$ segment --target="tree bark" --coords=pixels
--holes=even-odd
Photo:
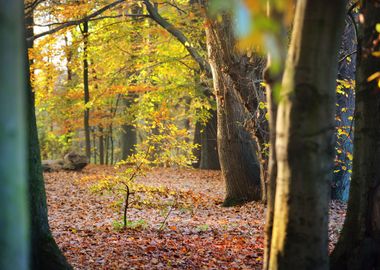
[[[83,22],[83,28],[82,32],[83,38],[83,75],[84,97],[84,103],[86,107],[85,106],[84,115],[84,123],[85,141],[85,145],[86,155],[88,159],[88,160],[91,164],[91,149],[90,126],[89,122],[90,116],[90,109],[87,107],[90,100],[89,85],[89,76],[88,53],[88,37],[89,33],[88,30],[88,21]]]
[[[34,97],[34,93],[31,87],[29,61],[27,54],[25,52],[27,61],[25,69],[26,79],[27,105],[28,125],[27,129],[29,134],[28,143],[29,185],[29,207],[31,223],[30,225],[31,247],[31,262],[30,268],[34,270],[49,270],[54,269],[61,270],[72,269],[61,252],[52,236],[48,222],[48,214],[47,210],[45,189],[42,171],[40,152],[37,129],[35,112]],[[26,18],[25,29],[26,27],[26,37],[33,37],[33,13]],[[27,41],[27,48],[33,48],[33,41]],[[31,40],[27,38],[25,40]]]
[[[357,61],[355,116],[355,127],[354,150],[353,170],[346,218],[340,238],[331,257],[331,269],[357,269],[365,270],[380,269],[380,171],[379,167],[380,161],[380,147],[379,143],[380,133],[380,91],[378,83],[379,77],[373,80],[369,77],[380,70],[380,58],[375,56],[372,52],[380,52],[380,45],[378,38],[379,34],[376,29],[380,16],[380,1],[361,1],[358,51]]]
[[[226,197],[224,202],[224,206],[230,206],[254,200],[261,200],[263,188],[260,177],[260,165],[257,159],[258,146],[252,136],[247,130],[253,129],[252,116],[255,110],[258,106],[258,101],[254,94],[257,89],[254,88],[254,78],[261,77],[262,65],[258,57],[249,57],[235,51],[235,42],[232,31],[231,18],[224,13],[222,22],[218,22],[211,19],[209,25],[206,30],[208,53],[213,77],[217,103],[217,138],[219,158],[223,177],[226,183]],[[252,108],[249,112],[247,108]]]
[[[279,102],[278,97],[281,85],[282,77],[285,65],[288,44],[286,24],[283,11],[279,10],[274,7],[271,7],[272,1],[268,1],[268,16],[280,26],[279,32],[275,33],[275,40],[279,54],[277,59],[273,59],[273,55],[269,52],[268,55],[267,64],[263,75],[266,86],[266,94],[268,107],[269,123],[269,147],[268,170],[266,179],[266,196],[267,206],[265,230],[265,239],[264,262],[263,270],[269,270],[270,253],[274,216],[274,210],[276,186],[277,170],[276,139],[277,111]]]
[[[337,93],[336,120],[337,129],[336,136],[336,147],[337,151],[331,193],[331,198],[335,200],[347,201],[348,198],[352,167],[351,162],[348,157],[353,154],[353,120],[349,117],[353,117],[355,104],[354,89],[346,86],[339,81],[351,82],[355,79],[356,56],[357,44],[355,33],[355,26],[349,16],[347,16],[339,58],[338,73],[338,81],[337,86],[339,90]],[[349,55],[350,60],[347,59],[346,55]],[[341,130],[344,132],[339,132]]]
[[[328,256],[328,211],[330,183],[332,179],[334,151],[334,143],[335,83],[337,68],[337,56],[344,19],[345,5],[344,1],[319,0],[321,1],[301,0],[297,4],[295,20],[290,48],[287,60],[277,117],[276,136],[277,169],[277,184],[269,269],[328,269],[329,265]]]
[[[24,76],[24,61],[23,26],[23,10],[22,1],[0,1],[0,15],[1,21],[0,28],[0,32],[3,37],[0,42],[0,57],[1,61],[0,78],[1,87],[0,96],[1,103],[0,110],[0,161],[0,177],[1,181],[0,194],[0,211],[1,215],[0,222],[0,269],[5,270],[10,270],[17,269],[24,270],[28,269],[28,235],[27,194],[27,162],[26,155],[27,141],[25,129],[26,125],[25,112],[25,100],[26,94],[24,88],[25,77]]]

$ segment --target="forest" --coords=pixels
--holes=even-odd
[[[380,94],[380,0],[23,0],[0,0],[0,104],[0,266],[0,270],[139,269],[159,269],[380,270]]]

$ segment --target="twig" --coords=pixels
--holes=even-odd
[[[173,206],[172,204],[166,216],[165,217],[165,218],[161,224],[160,228],[159,226],[159,231],[161,231],[164,227],[168,218],[174,207],[174,203]]]

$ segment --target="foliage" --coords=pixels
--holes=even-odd
[[[181,121],[188,121],[191,136],[196,121],[206,122],[209,117],[208,110],[214,106],[213,101],[204,96],[200,83],[197,66],[182,44],[175,40],[164,30],[145,17],[137,18],[127,15],[132,13],[132,6],[138,4],[142,10],[142,16],[146,14],[141,1],[126,1],[118,8],[107,11],[102,19],[89,21],[88,51],[90,94],[90,101],[85,105],[83,101],[83,37],[80,26],[69,27],[55,33],[36,40],[34,48],[29,52],[32,60],[33,88],[35,88],[37,112],[40,136],[51,134],[56,137],[71,136],[70,145],[57,145],[53,148],[44,144],[50,144],[50,140],[42,140],[41,144],[44,149],[44,158],[54,158],[68,148],[79,149],[83,147],[83,111],[90,108],[90,124],[92,132],[92,151],[99,151],[97,143],[101,137],[106,141],[113,140],[115,149],[111,154],[120,152],[118,142],[115,137],[121,134],[121,125],[132,124],[144,130],[144,118],[161,107],[160,102],[177,118],[172,122],[180,129]],[[62,23],[80,18],[104,6],[104,1],[94,1],[90,3],[83,1],[63,1],[59,3],[45,1],[35,9],[35,20],[37,25],[52,25],[48,27],[37,26],[36,32],[45,31]],[[194,12],[187,1],[165,2],[165,1],[159,4],[160,13],[186,33],[194,46],[205,56],[202,21]],[[122,107],[122,98],[133,94],[137,96],[137,102],[133,108]],[[126,16],[120,16],[120,11],[126,9]],[[111,144],[106,144],[109,153]],[[132,113],[138,111],[138,115]],[[182,19],[187,16],[187,20]]]

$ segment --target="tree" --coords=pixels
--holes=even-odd
[[[35,114],[34,93],[31,86],[29,60],[27,56],[25,65],[26,83],[25,89],[27,97],[27,113],[28,117],[27,122],[28,123],[27,130],[29,135],[27,144],[28,150],[28,159],[29,169],[28,173],[29,193],[29,213],[31,221],[30,227],[31,243],[31,269],[39,270],[62,269],[72,269],[59,249],[52,235],[49,227],[44,182],[42,171],[40,152]],[[33,48],[33,39],[29,39],[33,34],[33,11],[29,12],[27,8],[26,12],[28,15],[25,20],[25,38],[28,50]]]
[[[337,56],[344,19],[345,1],[323,1],[300,0],[297,4],[291,42],[285,70],[278,108],[276,132],[277,174],[277,186],[276,190],[273,228],[271,244],[269,269],[328,269],[328,208],[330,183],[332,176],[334,150],[333,137],[334,133],[335,81],[337,69]]]
[[[358,42],[356,84],[354,148],[353,170],[346,218],[340,238],[331,257],[331,269],[360,269],[364,270],[379,269],[380,265],[380,173],[379,167],[380,157],[380,146],[378,142],[380,134],[380,91],[379,87],[380,81],[380,54],[379,31],[380,5],[379,1],[361,1]]]
[[[283,10],[274,5],[274,1],[268,0],[268,15],[279,27],[278,31],[274,33],[276,48],[276,52],[268,52],[267,63],[263,76],[266,84],[266,92],[269,120],[269,144],[268,171],[266,175],[266,192],[267,206],[265,230],[264,270],[269,270],[270,249],[273,229],[273,224],[275,204],[276,181],[277,175],[277,168],[276,139],[276,135],[278,96],[280,89],[286,58],[288,41],[285,14],[285,10]]]
[[[207,79],[200,80],[200,87],[205,96],[214,101],[214,95],[208,81],[212,81],[212,76],[209,64],[206,60],[199,48],[197,49],[184,33],[178,28],[163,17],[161,15],[158,10],[158,5],[153,5],[150,1],[144,0],[150,18],[176,38],[184,47],[188,51],[190,55],[199,66],[197,73],[204,73],[206,78]],[[220,169],[219,158],[218,154],[216,133],[217,127],[217,118],[215,109],[209,109],[208,111],[210,115],[209,120],[205,122],[197,121],[195,129],[195,143],[200,144],[200,151],[198,152],[199,162],[194,166],[203,169]],[[198,0],[190,0],[189,2],[192,14],[197,14],[199,18],[204,18],[204,14],[199,14],[199,7],[204,5],[204,1]],[[191,21],[192,27],[198,23],[200,19],[194,16]],[[200,47],[206,47],[202,43]],[[199,43],[201,40],[197,40]]]
[[[255,153],[260,153],[259,144],[252,137],[257,134],[248,132],[249,129],[254,130],[258,123],[254,121],[252,116],[257,114],[259,100],[258,96],[260,90],[254,82],[261,77],[264,61],[256,53],[246,54],[236,51],[236,40],[233,31],[231,15],[224,13],[221,20],[209,19],[206,31],[209,60],[213,76],[214,88],[217,104],[217,132],[219,160],[221,165],[222,173],[226,183],[226,197],[223,205],[229,206],[255,200],[260,200],[265,192],[264,184],[260,180],[260,164]]]
[[[345,27],[343,35],[341,47],[339,55],[338,74],[337,87],[336,126],[336,159],[334,171],[334,175],[332,185],[331,198],[340,200],[347,201],[348,197],[350,182],[352,168],[353,138],[353,126],[354,104],[354,83],[356,60],[356,50],[357,44],[355,15],[353,11],[357,4],[353,4],[348,8]]]
[[[88,51],[88,43],[89,29],[89,25],[88,21],[83,21],[83,30],[81,27],[81,31],[83,36],[83,76],[84,102],[85,106],[84,113],[84,122],[85,142],[86,155],[89,163],[91,161],[91,150],[90,127],[90,110],[88,104],[90,100],[89,81],[89,74]]]
[[[266,170],[260,168],[261,161],[265,162],[264,158],[256,156],[262,154],[262,146],[266,143],[265,132],[266,128],[259,124],[265,123],[265,113],[258,111],[259,100],[263,98],[264,93],[259,91],[259,86],[263,65],[262,58],[255,55],[240,53],[235,50],[237,40],[233,37],[232,24],[227,14],[222,22],[207,18],[206,23],[206,31],[208,52],[210,64],[201,56],[195,46],[190,43],[184,34],[162,17],[149,1],[144,1],[151,18],[164,28],[181,42],[201,68],[209,77],[211,73],[214,81],[214,95],[216,94],[217,113],[218,145],[218,153],[224,180],[227,187],[227,192],[224,205],[230,206],[253,200],[261,200],[265,189],[263,172]],[[226,89],[236,87],[228,92],[232,97],[227,99],[228,109],[222,108],[218,98],[223,97],[223,92],[218,93],[221,88]],[[225,44],[227,46],[221,54],[212,54],[219,51]],[[196,1],[204,7],[206,1]],[[221,73],[212,72],[210,71],[224,69]],[[221,78],[226,81],[219,84]],[[231,70],[241,69],[236,72]],[[260,169],[262,176],[260,179]],[[254,132],[247,131],[254,130]]]
[[[21,1],[11,1],[2,0],[0,3],[0,16],[1,20],[0,29],[0,34],[7,38],[1,39],[0,46],[0,56],[1,62],[0,77],[0,81],[2,88],[0,92],[1,107],[0,118],[0,145],[1,149],[0,156],[0,177],[1,181],[0,194],[1,201],[0,204],[1,217],[0,222],[0,269],[8,270],[15,269],[28,269],[28,226],[27,203],[27,181],[26,138],[26,134],[25,129],[26,123],[24,80],[24,61],[23,26],[22,22],[23,10]]]

